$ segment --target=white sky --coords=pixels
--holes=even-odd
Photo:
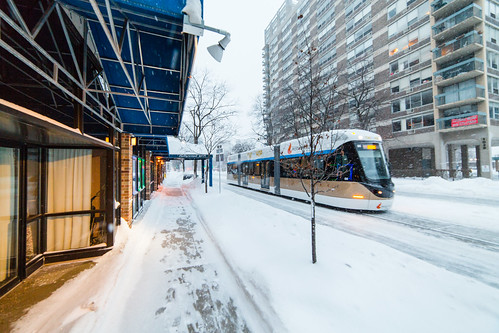
[[[285,0],[252,0],[248,1],[236,0],[205,0],[204,5],[204,21],[205,25],[228,31],[231,35],[231,41],[224,53],[221,63],[216,62],[207,52],[206,47],[217,43],[224,36],[206,31],[200,39],[198,50],[194,65],[194,71],[208,69],[219,81],[225,81],[230,90],[231,97],[237,104],[237,108],[240,112],[238,137],[247,137],[252,135],[250,120],[247,115],[252,109],[256,96],[262,93],[263,86],[262,65],[262,51],[264,44],[264,31],[277,11]]]

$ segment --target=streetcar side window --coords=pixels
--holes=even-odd
[[[261,174],[261,170],[260,172],[261,166],[261,162],[254,162],[254,170],[253,175],[260,176]]]
[[[227,173],[230,174],[237,175],[237,163],[231,163],[227,168]]]

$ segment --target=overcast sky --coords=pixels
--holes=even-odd
[[[251,135],[250,121],[246,116],[251,110],[256,96],[262,93],[263,86],[262,65],[262,51],[264,44],[264,31],[277,11],[285,0],[204,0],[204,21],[205,25],[228,31],[231,35],[231,41],[224,53],[221,63],[216,62],[207,52],[206,47],[217,43],[224,36],[206,31],[200,39],[199,45],[194,65],[195,70],[207,69],[221,81],[225,81],[229,87],[232,98],[236,101],[241,114],[239,121],[241,129],[237,134],[242,137]]]

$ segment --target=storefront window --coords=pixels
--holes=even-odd
[[[27,214],[26,243],[26,262],[32,259],[37,255],[41,253],[40,244],[40,222],[41,220],[39,216],[41,212],[40,207],[40,177],[41,173],[40,148],[29,148],[27,151]]]
[[[18,241],[18,191],[19,177],[18,173],[19,149],[0,147],[0,240],[0,287],[12,278],[16,276],[18,263],[17,257]]]
[[[100,243],[105,237],[104,215],[105,203],[105,151],[101,150],[81,149],[50,149],[48,153],[47,178],[47,215],[47,251],[56,251],[80,248]]]

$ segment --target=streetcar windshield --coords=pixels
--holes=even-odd
[[[365,176],[368,180],[373,181],[385,180],[390,179],[389,171],[387,165],[383,152],[379,143],[357,143],[356,146],[359,158],[363,167]]]

